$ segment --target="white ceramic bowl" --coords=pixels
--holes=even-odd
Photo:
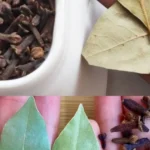
[[[41,81],[49,76],[55,68],[57,68],[57,64],[62,60],[60,59],[63,53],[63,49],[62,48],[63,44],[64,30],[64,26],[65,8],[65,0],[56,0],[56,12],[54,29],[53,40],[52,46],[49,54],[47,58],[40,67],[28,75],[24,77],[12,80],[0,81],[0,93],[3,94],[9,94],[22,93],[21,91],[25,89],[25,88],[29,88],[33,85],[35,85]],[[48,71],[48,70],[52,70],[52,71]]]
[[[81,60],[81,54],[84,43],[88,36],[93,26],[98,18],[102,13],[106,9],[95,0],[56,0],[56,15],[54,28],[53,41],[51,49],[49,54],[47,58],[40,67],[30,74],[24,77],[18,79],[5,81],[0,81],[0,95],[77,95],[81,94],[84,95],[105,94],[106,87],[107,83],[107,74],[106,70],[94,67],[88,65],[85,61]],[[91,90],[91,85],[93,87]]]

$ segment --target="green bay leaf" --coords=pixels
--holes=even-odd
[[[149,33],[147,29],[139,19],[138,19],[134,16],[118,2],[116,2],[113,6],[104,13],[102,17],[99,18],[90,35],[86,43],[82,53],[85,58],[90,65],[92,65],[102,67],[109,69],[113,69],[117,70],[133,72],[146,74],[150,73],[150,45],[148,33],[149,35]]]
[[[30,97],[24,106],[18,111],[14,117],[13,117],[6,123],[2,132],[0,143],[0,150],[50,150],[50,145],[48,139],[48,135],[46,129],[46,125],[42,117],[37,109],[35,102],[33,97]]]
[[[53,150],[100,150],[99,144],[98,141],[95,136],[93,130],[87,117],[84,111],[84,109],[82,105],[80,105],[78,109],[78,110],[75,115],[71,120],[60,134],[58,138],[56,140],[52,149]]]
[[[150,6],[150,0],[118,0],[121,5],[122,5],[127,9],[135,16],[142,21],[147,28],[148,28],[148,29],[150,33],[150,8],[149,10]]]

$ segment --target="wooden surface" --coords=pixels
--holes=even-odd
[[[61,100],[61,105],[60,120],[60,131],[65,127],[69,120],[73,117],[75,113],[78,108],[79,104],[82,103],[85,109],[85,111],[89,118],[92,119],[94,118],[94,97],[78,97],[74,96],[76,97],[62,97]]]

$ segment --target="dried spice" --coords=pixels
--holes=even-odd
[[[34,71],[46,58],[51,46],[52,42],[54,24],[55,12],[55,0],[46,0],[42,1],[30,0],[23,1],[19,0],[2,0],[0,3],[0,51],[1,49],[0,58],[0,80],[4,80],[15,79],[26,75]]]
[[[116,126],[111,129],[111,132],[120,132],[122,133],[122,137],[120,138],[116,138],[112,139],[112,142],[118,144],[123,144],[122,150],[132,150],[138,148],[150,148],[150,140],[147,138],[138,139],[138,137],[137,135],[133,135],[132,130],[135,129],[139,129],[139,131],[144,132],[149,132],[149,130],[146,126],[145,123],[145,119],[150,117],[149,112],[150,101],[149,97],[143,97],[141,101],[145,104],[146,108],[145,108],[136,102],[130,99],[127,99],[123,100],[122,104],[127,108],[130,112],[124,115],[124,119],[120,125]]]
[[[112,142],[118,144],[127,144],[125,143],[135,144],[137,142],[138,138],[138,136],[134,135],[133,135],[129,138],[116,138],[112,139]]]
[[[138,122],[134,122],[136,123],[133,122],[132,123],[128,123],[119,125],[111,129],[111,132],[122,132],[134,129],[138,129],[141,131],[145,132],[149,132],[149,130],[144,124],[140,125],[142,126],[140,129],[139,127],[139,126]],[[142,131],[141,129],[142,128]]]
[[[139,139],[135,144],[124,144],[124,146],[125,150],[132,150],[138,148],[142,148],[147,146],[150,145],[150,140],[147,138],[141,138],[143,139]]]
[[[106,142],[107,134],[105,133],[101,134],[99,134],[98,138],[100,139],[102,148],[105,149],[106,147]]]
[[[124,99],[126,100],[122,100],[124,101],[122,102],[125,107],[134,113],[140,115],[145,115],[150,116],[150,112],[148,111],[146,110],[148,109],[146,109],[134,101],[130,99]]]

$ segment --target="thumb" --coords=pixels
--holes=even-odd
[[[100,133],[100,129],[98,123],[94,120],[89,120],[95,135],[97,138],[98,142],[101,148],[101,144],[98,138],[98,136]]]

